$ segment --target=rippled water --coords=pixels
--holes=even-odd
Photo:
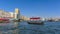
[[[60,22],[45,22],[44,25],[39,25],[29,24],[25,22],[21,22],[23,23],[20,23],[19,30],[20,28],[20,34],[60,34]]]
[[[1,31],[3,31],[3,34],[16,34],[17,32],[18,34],[60,34],[60,22],[44,22],[44,25],[28,24],[27,22],[20,22],[19,24],[18,23],[10,23],[10,24],[9,23],[7,25],[5,24],[3,25],[4,27],[1,27],[1,24],[0,24],[0,34],[1,34]],[[18,24],[18,27],[16,28],[16,25],[15,24]],[[5,26],[4,25],[5,25]],[[14,32],[14,33],[13,33]],[[19,33],[18,32],[19,32]]]

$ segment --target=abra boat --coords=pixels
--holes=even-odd
[[[9,19],[4,18],[0,18],[0,23],[9,23],[10,22]]]
[[[27,22],[29,23],[27,24],[36,24],[43,25],[45,23],[39,19],[42,19],[39,17],[34,17],[29,19],[31,20]]]
[[[28,24],[32,24],[43,25],[44,24],[43,20],[42,22],[40,21],[29,21]]]

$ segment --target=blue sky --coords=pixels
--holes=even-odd
[[[59,12],[60,14],[60,0],[0,0],[0,9],[7,11],[11,12],[9,11],[14,12],[15,7],[16,8],[19,8],[21,12],[21,16],[22,15],[29,17],[35,16],[46,17],[59,17],[60,16]]]

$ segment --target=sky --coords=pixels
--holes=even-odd
[[[19,8],[21,15],[23,15],[29,17],[37,17],[35,16],[44,17],[60,17],[60,0],[0,0],[0,9],[10,12],[14,12],[15,8]]]

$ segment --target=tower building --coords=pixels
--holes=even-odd
[[[15,13],[14,18],[16,19],[20,19],[20,10],[17,8],[15,8],[15,10],[14,15]]]

